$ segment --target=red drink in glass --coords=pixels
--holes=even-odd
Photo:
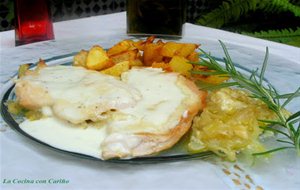
[[[15,39],[16,45],[21,45],[41,41],[54,39],[53,27],[52,24],[48,2],[47,0],[15,0],[15,17],[16,21],[15,30]]]

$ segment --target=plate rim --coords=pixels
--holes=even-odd
[[[210,151],[198,152],[200,153],[183,154],[165,155],[159,156],[151,155],[143,157],[136,157],[128,159],[123,158],[121,159],[116,158],[112,159],[105,160],[85,154],[58,148],[40,140],[30,135],[20,128],[19,124],[13,117],[11,113],[9,113],[6,103],[9,99],[10,96],[14,89],[15,85],[13,82],[9,81],[5,83],[8,85],[2,92],[0,107],[0,112],[1,116],[6,124],[16,132],[26,139],[30,140],[30,141],[54,151],[64,154],[70,155],[74,157],[95,161],[98,161],[112,163],[138,164],[157,163],[164,163],[180,161],[186,160],[197,159],[204,159],[216,155]],[[73,56],[78,52],[71,52],[73,53],[64,54],[51,57],[43,60],[47,62],[69,57]],[[29,68],[33,68],[37,66],[37,62],[31,64]],[[71,64],[68,62],[67,63],[55,64],[49,66],[58,65],[62,65]],[[12,78],[17,78],[17,72],[13,74]]]

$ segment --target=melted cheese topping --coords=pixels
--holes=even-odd
[[[165,73],[160,69],[146,68],[140,69],[136,68],[122,74],[121,81],[116,82],[109,78],[98,85],[90,84],[92,86],[85,86],[87,81],[94,81],[87,78],[94,79],[98,76],[86,76],[79,72],[78,74],[74,73],[77,77],[74,80],[71,76],[70,79],[74,85],[67,86],[73,90],[64,95],[62,95],[65,87],[59,81],[55,75],[47,74],[46,76],[42,76],[38,82],[46,81],[48,89],[54,89],[53,96],[62,96],[72,102],[80,101],[83,104],[91,104],[102,96],[100,92],[101,89],[108,102],[112,101],[113,105],[118,97],[123,97],[123,102],[130,101],[135,96],[139,97],[136,103],[126,107],[118,108],[117,112],[112,112],[110,117],[103,122],[103,126],[99,128],[93,127],[81,128],[75,125],[59,120],[50,114],[49,108],[44,107],[43,111],[49,118],[31,122],[27,121],[23,122],[20,126],[24,131],[41,140],[55,147],[66,150],[102,158],[101,157],[102,150],[120,153],[121,154],[130,154],[131,149],[137,146],[142,140],[137,137],[134,133],[143,132],[149,132],[155,134],[161,134],[169,130],[177,125],[181,118],[186,116],[186,110],[178,109],[184,100],[187,98],[185,94],[177,84],[178,78],[178,74],[174,73]],[[80,94],[73,95],[73,93],[77,93],[81,90]],[[51,79],[55,80],[52,82],[47,82]],[[113,89],[107,90],[108,86]],[[96,73],[91,73],[91,75],[96,75]],[[58,88],[54,84],[58,83]],[[99,92],[96,97],[95,92]],[[135,89],[131,91],[127,89]],[[65,68],[58,68],[63,70]],[[116,86],[111,85],[116,84]]]
[[[38,74],[29,75],[22,78],[17,83],[27,82],[35,86],[42,89],[38,91],[43,91],[50,96],[51,101],[44,106],[51,106],[54,113],[57,116],[72,123],[77,124],[88,120],[97,121],[103,119],[103,113],[113,109],[121,109],[130,106],[134,106],[141,97],[140,93],[134,88],[108,75],[105,75],[95,71],[87,70],[81,67],[59,66],[55,66],[51,67],[47,67],[40,70]]]
[[[127,72],[122,75],[122,80],[131,86],[134,86],[141,94],[142,100],[137,102],[135,106],[130,107],[120,110],[122,116],[126,115],[126,119],[121,119],[117,117],[111,124],[111,128],[119,132],[123,130],[127,131],[142,132],[152,132],[165,131],[174,126],[179,122],[180,118],[178,114],[177,119],[173,125],[169,125],[166,123],[172,114],[177,108],[185,97],[182,91],[176,84],[178,78],[178,74],[174,73],[170,73],[166,74],[160,69],[147,68],[145,69],[133,69]]]

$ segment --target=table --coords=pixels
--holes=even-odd
[[[1,189],[122,189],[201,189],[205,186],[205,189],[241,189],[246,188],[237,184],[218,166],[212,162],[199,160],[180,162],[158,164],[140,165],[129,165],[111,164],[77,158],[52,151],[39,146],[25,138],[17,134],[5,125],[1,118],[0,128],[1,152],[0,151],[1,163],[1,175],[0,177]],[[122,13],[113,14],[60,22],[54,23],[55,40],[58,44],[70,40],[83,38],[87,36],[105,37],[113,35],[126,35],[126,15],[123,11]],[[63,52],[67,53],[70,49],[64,49],[57,45],[50,45],[56,43],[41,42],[23,46],[14,47],[14,31],[0,32],[1,46],[0,74],[1,93],[6,88],[5,84],[16,71],[19,64],[26,62],[31,62],[36,61],[37,57],[50,57]],[[211,28],[185,23],[184,37],[200,37],[208,39],[220,39],[225,42],[229,42],[240,46],[254,49],[258,51],[264,51],[267,45],[273,54],[283,57],[293,63],[299,64],[300,56],[300,49],[295,47],[258,39]],[[285,179],[285,183],[279,181],[265,181],[259,176],[254,174],[252,177],[257,184],[262,184],[262,187],[267,186],[271,189],[281,188],[290,189],[296,189],[300,187],[299,179],[300,162],[296,160],[296,165],[292,169],[286,170],[275,170],[283,173],[280,175],[289,175],[289,178]],[[235,169],[238,175],[239,171],[234,163],[224,163],[223,168]],[[205,168],[205,172],[200,172]]]

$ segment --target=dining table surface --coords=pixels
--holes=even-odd
[[[0,189],[106,189],[163,189],[252,189],[300,189],[300,157],[296,155],[290,158],[291,162],[281,166],[274,166],[270,160],[262,166],[248,166],[247,170],[251,174],[251,178],[245,171],[245,167],[242,163],[223,161],[212,161],[200,159],[172,162],[141,164],[127,164],[113,163],[91,160],[77,157],[48,149],[15,132],[4,120],[1,115],[0,122],[0,156],[1,160]],[[38,58],[48,59],[52,57],[80,50],[80,46],[86,38],[92,46],[92,38],[99,42],[119,36],[126,36],[126,12],[111,14],[58,22],[53,23],[55,39],[50,41],[44,41],[15,47],[15,34],[14,30],[0,32],[0,76],[1,98],[7,90],[11,81],[19,66],[24,63],[31,63],[36,62]],[[300,63],[300,48],[217,29],[197,25],[185,22],[182,39],[193,39],[222,40],[225,44],[229,43],[241,48],[250,49],[263,53],[268,46],[270,55],[275,55],[293,64],[299,71]],[[239,176],[250,183],[242,183],[234,178]],[[299,86],[300,81],[291,81]],[[64,45],[68,43],[72,45]],[[273,159],[277,159],[276,155]]]

